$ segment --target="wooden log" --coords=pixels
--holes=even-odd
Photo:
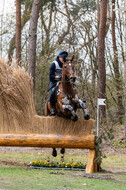
[[[96,150],[95,149],[91,149],[89,150],[88,163],[86,167],[86,171],[84,172],[89,173],[97,172],[98,170],[97,163],[94,162],[94,161],[96,157]]]
[[[95,137],[93,134],[84,136],[73,136],[65,135],[43,134],[0,134],[0,146],[13,146],[30,147],[41,147],[58,148],[76,148],[93,149],[95,146]]]

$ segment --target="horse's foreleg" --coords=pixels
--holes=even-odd
[[[59,100],[58,105],[59,103],[59,107],[62,113],[65,115],[65,112],[66,110],[70,112],[71,114],[71,120],[76,121],[78,120],[78,118],[72,106],[68,104],[62,104]]]
[[[83,109],[84,115],[85,120],[89,120],[90,118],[90,116],[88,112],[87,111],[85,102],[79,99],[78,98],[78,102],[82,109]]]
[[[89,120],[90,118],[90,116],[88,112],[87,111],[85,101],[83,101],[80,99],[79,99],[77,94],[76,93],[74,99],[73,97],[73,101],[77,106],[77,108],[82,108],[84,114],[84,118],[85,120]]]
[[[71,115],[71,120],[76,121],[78,120],[78,118],[72,106],[70,105],[62,105],[63,109],[66,110],[70,111]]]

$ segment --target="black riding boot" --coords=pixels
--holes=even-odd
[[[56,114],[55,108],[52,108],[50,112],[50,116],[55,116]]]
[[[55,116],[56,115],[55,104],[55,98],[54,93],[53,93],[50,98],[50,103],[52,108],[50,112],[50,116]]]

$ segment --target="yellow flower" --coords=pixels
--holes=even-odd
[[[53,164],[49,164],[50,168],[52,165]]]
[[[44,165],[48,164],[47,163],[46,159],[44,162]]]
[[[76,165],[76,163],[73,164]]]
[[[73,164],[71,164],[71,167],[73,167]]]
[[[70,163],[66,163],[66,166],[70,165],[68,164]]]

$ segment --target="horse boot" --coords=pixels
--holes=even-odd
[[[63,154],[65,153],[65,148],[61,148],[60,153]]]
[[[56,157],[57,156],[57,152],[56,148],[53,148],[52,155],[54,157]]]

